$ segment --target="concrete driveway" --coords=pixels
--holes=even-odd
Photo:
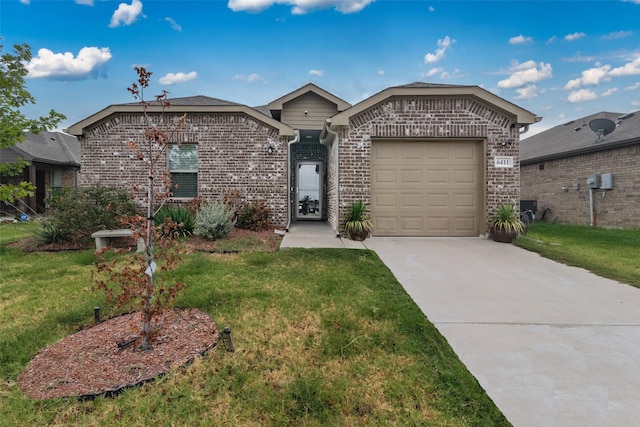
[[[378,254],[426,315],[448,341],[454,350],[512,424],[517,427],[640,426],[640,289],[595,276],[586,271],[557,263],[511,245],[480,238],[397,238],[375,237],[365,241],[365,246]]]

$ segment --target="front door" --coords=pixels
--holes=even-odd
[[[296,218],[299,220],[322,220],[322,201],[323,197],[322,190],[322,163],[313,161],[297,162],[296,173],[297,171],[297,201]]]

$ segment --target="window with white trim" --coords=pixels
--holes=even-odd
[[[183,144],[181,145],[171,145],[169,152],[169,169],[172,185],[172,196],[176,198],[193,198],[198,196],[198,146],[195,144]]]

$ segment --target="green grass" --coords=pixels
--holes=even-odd
[[[538,253],[545,257],[570,265],[583,268],[601,276],[625,283],[640,288],[640,229],[609,229],[594,227],[543,222],[534,224],[529,230],[526,236],[518,238],[514,243],[518,246]]]
[[[187,283],[187,293],[180,298],[177,306],[198,308],[210,314],[220,327],[231,326],[237,351],[229,354],[222,345],[188,367],[117,396],[82,402],[73,399],[31,400],[17,388],[16,377],[41,348],[59,340],[92,320],[94,306],[103,305],[101,296],[90,291],[89,274],[94,255],[91,250],[56,253],[22,253],[17,249],[1,247],[0,321],[0,425],[89,425],[144,426],[150,425],[209,426],[357,426],[365,424],[381,426],[508,426],[508,422],[374,252],[369,251],[318,249],[297,249],[225,255],[198,252],[187,256],[176,275]],[[8,231],[0,226],[3,243],[9,242]],[[22,235],[13,228],[14,239]]]

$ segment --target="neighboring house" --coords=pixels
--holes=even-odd
[[[546,207],[551,209],[549,216],[561,222],[616,227],[640,227],[640,111],[626,114],[609,112],[602,112],[571,121],[525,139],[521,143],[521,173],[522,199],[537,200],[539,216]],[[591,184],[587,182],[590,177],[594,178]]]
[[[53,188],[59,188],[63,186],[75,187],[77,183],[77,176],[80,169],[80,143],[76,137],[60,132],[44,132],[38,134],[25,133],[25,139],[16,145],[0,150],[0,163],[12,163],[21,158],[29,164],[20,175],[13,177],[2,177],[2,183],[28,181],[36,187],[35,196],[22,199],[23,205],[28,207],[31,212],[42,213],[46,210],[44,202],[47,190]],[[5,206],[0,203],[0,210],[6,213],[14,213],[14,208],[10,206]]]
[[[352,201],[363,200],[367,205],[375,226],[374,235],[439,236],[478,236],[486,233],[489,216],[498,203],[519,201],[519,136],[529,125],[539,120],[535,115],[477,86],[444,85],[414,83],[386,89],[353,106],[313,84],[308,84],[262,107],[253,108],[240,104],[202,96],[172,99],[169,111],[174,118],[187,112],[188,122],[180,137],[181,147],[173,146],[163,161],[174,183],[180,184],[173,195],[176,202],[187,202],[196,197],[209,200],[221,200],[227,193],[238,192],[248,201],[264,202],[270,209],[273,223],[287,229],[292,221],[314,220],[327,221],[336,232],[340,232],[343,215]],[[146,175],[125,144],[127,140],[140,141],[144,124],[140,104],[112,105],[70,127],[68,132],[80,138],[82,150],[81,186],[96,183],[132,188],[145,183]],[[158,112],[160,107],[152,105],[151,110]]]

